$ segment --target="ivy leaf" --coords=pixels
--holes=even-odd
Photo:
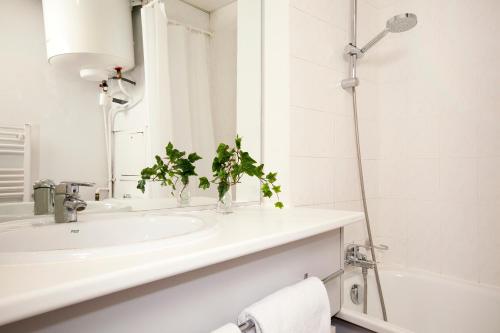
[[[210,183],[208,179],[205,177],[200,177],[199,180],[199,188],[204,189],[208,189],[210,187]]]
[[[275,204],[276,208],[283,208],[283,204],[279,200],[278,192],[281,193],[281,186],[272,184],[277,181],[277,173],[272,173],[264,174],[264,164],[258,164],[256,160],[251,157],[249,153],[242,150],[242,138],[237,135],[234,141],[235,147],[233,148],[224,143],[220,143],[217,148],[215,157],[212,162],[212,168],[213,178],[210,182],[206,177],[199,178],[200,182],[199,187],[205,189],[209,187],[211,183],[217,184],[217,188],[219,200],[230,190],[230,186],[239,183],[243,175],[247,175],[251,177],[256,177],[262,182],[261,189],[263,197],[270,198],[274,195],[278,198]]]
[[[145,187],[146,181],[143,179],[142,179],[138,181],[137,189],[141,190],[142,193],[146,192],[145,191]]]
[[[169,156],[172,154],[173,146],[174,145],[170,142],[169,142],[166,147],[166,155]]]
[[[279,201],[277,202],[273,205],[277,208],[282,209],[284,206],[282,202]]]
[[[217,188],[219,197],[219,199],[220,201],[229,190],[230,188],[229,182],[228,184],[226,181],[222,181],[224,182],[219,183]]]
[[[165,147],[166,156],[165,161],[158,155],[154,156],[156,162],[153,166],[144,168],[141,172],[141,179],[138,183],[137,188],[144,192],[146,180],[158,181],[163,186],[167,186],[172,189],[171,193],[176,190],[176,186],[179,180],[180,180],[183,185],[188,185],[190,176],[197,176],[194,163],[202,158],[195,152],[191,153],[186,157],[186,152],[175,148],[171,141]]]
[[[164,162],[163,161],[160,156],[156,155],[155,157],[156,161],[156,163],[158,166],[162,166],[166,163]]]
[[[235,141],[235,145],[238,150],[241,149],[241,144],[242,138],[237,135]]]
[[[189,162],[193,163],[201,159],[202,159],[198,154],[194,152],[194,153],[189,154],[188,157]]]
[[[264,197],[271,198],[272,196],[272,191],[271,191],[268,183],[264,183],[263,185],[262,183],[261,190],[262,192]]]
[[[266,179],[271,183],[273,183],[277,180],[276,175],[277,177],[277,173],[273,173],[271,172],[266,175]]]

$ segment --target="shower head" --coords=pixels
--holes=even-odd
[[[417,23],[417,17],[415,14],[409,13],[404,13],[406,14],[397,15],[389,19],[386,24],[386,29],[393,33],[398,33],[407,31],[414,27]]]
[[[390,32],[393,33],[398,33],[407,31],[414,27],[417,23],[417,16],[412,13],[404,13],[406,14],[397,15],[389,19],[386,24],[386,28],[376,36],[369,42],[363,47],[360,49],[362,54],[367,51]]]

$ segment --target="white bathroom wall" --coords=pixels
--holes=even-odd
[[[350,31],[349,19],[350,11],[350,0],[290,0],[290,104],[291,130],[290,134],[291,150],[291,203],[295,206],[309,206],[350,210],[361,210],[360,191],[356,161],[353,116],[351,101],[351,95],[340,87],[341,80],[346,77],[348,72],[347,63],[343,56],[343,50],[348,42]],[[365,228],[362,223],[345,228],[344,242],[363,242],[365,235]],[[372,179],[377,177],[367,177],[368,194],[370,198],[377,195]],[[374,164],[366,161],[365,166],[367,175],[377,172]]]
[[[77,73],[68,73],[57,69],[47,64],[41,0],[18,0],[16,1],[1,1],[0,6],[0,43],[1,47],[0,60],[2,64],[2,77],[0,81],[0,99],[2,103],[0,113],[0,123],[12,125],[30,123],[34,126],[33,151],[33,179],[50,178],[56,181],[70,180],[92,181],[104,187],[106,180],[105,154],[102,119],[97,100],[98,87],[93,83],[80,79]],[[93,197],[93,189],[81,189],[87,199]]]
[[[500,11],[500,2],[493,0],[476,1],[388,0],[363,0],[367,5],[359,22],[361,29],[373,35],[384,27],[386,19],[398,13],[413,12],[417,14],[419,22],[415,28],[403,34],[391,34],[360,61],[359,69],[362,80],[359,94],[363,94],[363,89],[373,89],[378,93],[373,101],[379,109],[377,119],[372,123],[364,121],[365,126],[375,126],[378,133],[377,148],[372,161],[377,167],[379,197],[370,200],[376,241],[387,244],[392,248],[387,254],[381,253],[381,261],[387,265],[398,265],[430,271],[486,284],[500,285],[500,151],[500,96],[497,91],[500,84],[500,45],[494,41],[500,27],[497,16]],[[368,6],[374,20],[365,21]]]
[[[457,1],[449,2],[406,0],[358,0],[358,45],[365,43],[383,29],[388,18],[399,13],[415,12],[419,20],[417,27],[403,34],[390,34],[359,62],[358,75],[361,81],[358,91],[362,151],[369,209],[376,242],[389,245],[392,250],[379,254],[379,259],[386,265],[421,269],[488,284],[500,285],[500,243],[497,238],[500,228],[500,158],[500,108],[499,82],[500,47],[491,37],[500,30],[500,23],[494,17],[500,10],[498,1],[489,0],[478,2]],[[312,1],[290,0],[290,84],[291,204],[348,209],[361,209],[353,135],[352,108],[350,98],[338,85],[346,73],[346,62],[340,56],[347,42],[350,0],[318,0]],[[346,229],[345,240],[360,242],[366,238],[363,224]],[[488,45],[485,52],[478,52],[478,45]]]

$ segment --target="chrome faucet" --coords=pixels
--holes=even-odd
[[[355,244],[349,244],[346,249],[345,256],[345,262],[346,264],[365,269],[372,269],[375,265],[374,261],[368,259],[366,255],[360,251],[360,247],[364,247],[366,246]]]
[[[95,185],[94,183],[76,182],[63,182],[55,187],[55,223],[77,222],[77,212],[81,211],[85,209],[87,205],[85,201],[80,198],[79,193],[79,186],[88,186],[90,187]]]
[[[360,252],[360,248],[370,249],[389,250],[388,246],[384,245],[375,246],[355,244],[350,244],[346,246],[345,255],[345,264],[361,268],[363,279],[364,286],[362,291],[363,297],[363,313],[367,314],[367,306],[368,282],[367,278],[369,269],[376,269],[377,262],[368,259],[365,253]],[[356,298],[354,299],[359,300],[359,287],[355,284],[351,290],[351,299]]]
[[[34,215],[54,214],[54,196],[55,184],[53,180],[47,179],[37,180],[33,185],[34,211]]]

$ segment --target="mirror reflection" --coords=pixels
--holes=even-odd
[[[107,27],[94,27],[91,22],[54,20],[54,9],[59,0],[47,1],[22,14],[26,16],[22,34],[35,42],[25,46],[12,36],[2,35],[8,51],[0,55],[6,63],[12,57],[21,55],[24,68],[6,68],[6,79],[0,83],[3,105],[0,141],[5,145],[10,142],[17,144],[2,152],[0,163],[1,177],[13,182],[0,189],[2,202],[32,201],[34,181],[49,179],[55,184],[65,181],[94,184],[78,187],[81,199],[102,201],[118,209],[129,206],[136,210],[143,210],[216,204],[219,197],[216,186],[204,190],[199,188],[199,177],[212,178],[212,164],[219,143],[225,143],[233,147],[237,135],[243,138],[243,147],[256,161],[260,160],[261,81],[261,2],[252,0],[178,0],[150,1],[147,5],[130,7],[120,0],[114,1],[116,16]],[[189,154],[193,153],[202,158],[191,162],[196,168],[188,178],[188,186],[181,199],[178,189],[185,189],[180,176],[175,192],[162,178],[157,182],[146,181],[143,194],[137,187],[143,168],[158,166],[157,155],[165,165],[169,163],[166,147],[169,142],[189,160]],[[259,201],[259,180],[247,178],[230,190],[234,202]],[[100,37],[95,45],[86,45],[82,30]]]

